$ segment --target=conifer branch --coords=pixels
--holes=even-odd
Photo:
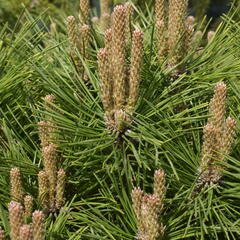
[[[227,86],[222,82],[220,82],[215,85],[214,95],[210,102],[209,107],[209,112],[212,116],[208,120],[208,124],[204,127],[203,142],[201,158],[200,167],[200,178],[199,180],[202,185],[216,183],[218,183],[222,175],[222,167],[218,165],[225,160],[224,155],[229,154],[232,145],[234,141],[236,121],[230,117],[225,121],[224,117],[225,113],[226,95]]]
[[[156,170],[154,176],[154,191],[152,195],[144,193],[140,188],[134,188],[132,192],[133,209],[135,213],[137,220],[138,233],[137,234],[137,239],[142,240],[155,240],[163,236],[165,227],[159,223],[159,217],[162,213],[163,207],[163,201],[165,196],[166,188],[165,178],[165,174],[163,170]]]

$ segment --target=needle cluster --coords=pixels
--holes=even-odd
[[[199,170],[200,174],[200,178],[199,180],[201,184],[205,184],[218,183],[222,176],[222,172],[223,168],[219,164],[225,160],[224,156],[229,154],[234,141],[235,134],[236,122],[233,118],[229,117],[225,120],[225,110],[226,100],[227,86],[222,82],[220,82],[215,85],[214,95],[210,102],[209,107],[209,113],[211,116],[208,121],[204,128],[203,133],[203,143],[201,157],[200,168]]]
[[[132,36],[132,47],[130,64],[129,68],[126,63],[126,22],[126,5],[120,5],[115,7],[112,16],[112,28],[107,30],[105,33],[105,48],[98,50],[98,64],[102,99],[105,112],[105,121],[108,128],[114,130],[122,132],[125,130],[125,122],[130,120],[132,114],[137,100],[140,78],[141,64],[143,53],[143,32],[138,29],[134,30]]]
[[[17,202],[13,201],[12,200],[9,204],[8,210],[9,214],[10,232],[10,236],[12,240],[43,240],[45,239],[44,220],[44,216],[42,212],[41,211],[37,211],[33,212],[32,217],[32,223],[30,224],[24,224],[24,210],[21,204]],[[0,230],[0,239],[3,240],[5,239],[3,230],[1,228]]]
[[[77,73],[81,76],[84,81],[88,81],[88,77],[84,69],[84,67],[82,61],[87,61],[89,58],[89,51],[90,37],[89,16],[89,0],[80,0],[80,8],[79,21],[78,23],[74,16],[68,16],[67,19],[67,30],[69,45],[69,50],[71,57],[76,69]]]
[[[137,222],[138,231],[137,235],[137,239],[142,240],[155,240],[163,236],[165,227],[159,221],[159,217],[161,216],[163,208],[163,203],[166,190],[165,175],[164,170],[156,170],[154,176],[154,189],[153,194],[147,194],[143,192],[140,188],[133,188],[132,194],[133,208],[136,216]]]
[[[168,69],[173,69],[174,67],[173,75],[177,75],[180,71],[182,67],[175,68],[183,59],[186,55],[190,48],[192,38],[194,30],[194,17],[190,16],[191,17],[186,18],[187,14],[188,0],[169,0],[168,4],[166,0],[156,0],[155,5],[155,13],[156,35],[158,55],[159,61],[162,62],[168,55]]]
[[[39,191],[39,195],[38,197],[43,209],[47,212],[53,212],[57,210],[55,209],[60,209],[64,203],[64,199],[63,195],[65,184],[65,173],[58,175],[59,171],[64,172],[62,169],[58,171],[57,164],[59,156],[58,151],[59,146],[57,140],[56,131],[57,127],[52,118],[48,116],[45,116],[46,122],[41,122],[39,129],[39,135],[41,140],[42,152],[44,166],[44,170],[39,172],[38,177]],[[49,108],[54,110],[53,104],[56,102],[53,95],[47,95],[45,98],[46,102],[45,107],[46,112]],[[59,189],[61,189],[62,194],[59,194]],[[52,125],[49,124],[52,123]]]

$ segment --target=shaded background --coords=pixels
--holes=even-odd
[[[31,14],[38,15],[48,9],[48,16],[52,17],[57,19],[61,13],[69,15],[75,14],[79,7],[79,0],[6,0],[0,0],[0,23],[1,25],[8,22],[10,26],[14,25],[16,21],[21,13],[23,8],[22,6],[25,6]],[[189,0],[189,7],[190,5],[189,14],[196,16],[197,21],[201,21],[206,12],[208,18],[218,19],[222,14],[227,12],[232,1],[234,1],[239,5],[240,0]],[[151,8],[155,1],[151,0],[132,0],[135,4],[139,5],[145,12],[147,3]],[[99,15],[99,4],[100,0],[90,0],[91,6],[97,9]],[[112,0],[112,5],[117,4],[125,1],[119,0]]]
[[[191,15],[196,15],[200,17],[198,18],[202,18],[207,12],[207,16],[210,18],[216,19],[224,13],[228,11],[230,4],[233,1],[229,0],[190,0],[189,3]],[[150,3],[155,1],[151,0],[138,0],[132,1],[136,3],[137,4],[142,5],[143,8],[147,1],[148,2]],[[92,7],[96,7],[99,13],[99,0],[90,0],[91,4]],[[122,1],[115,0],[114,3],[116,4]]]

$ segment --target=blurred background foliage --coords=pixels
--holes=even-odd
[[[14,24],[25,7],[32,14],[38,14],[47,10],[48,14],[51,18],[59,18],[62,14],[66,14],[71,15],[77,7],[79,1],[73,0],[24,0],[20,1],[12,0],[4,1],[6,0],[0,0],[0,24],[7,22],[11,28]],[[189,14],[194,15],[198,21],[202,20],[206,13],[208,18],[218,19],[220,15],[227,12],[232,1],[235,1],[235,5],[239,4],[239,0],[190,0],[189,3],[190,8],[189,10]],[[143,10],[146,9],[146,4],[150,9],[155,1],[149,0],[131,0],[135,5],[140,6]],[[99,12],[99,0],[90,0],[92,7],[97,9],[98,14]],[[112,0],[112,5],[115,5],[125,1],[123,0]]]

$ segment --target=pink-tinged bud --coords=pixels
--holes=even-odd
[[[226,102],[227,86],[222,81],[216,84],[214,91],[214,95],[210,102],[209,107],[209,112],[212,116],[208,120],[208,122],[204,129],[202,152],[200,168],[200,174],[201,172],[200,180],[201,184],[212,183],[218,183],[222,175],[223,166],[222,168],[219,163],[225,160],[225,155],[230,153],[231,148],[234,141],[236,121],[230,117],[225,120],[225,106]]]
[[[71,46],[69,47],[71,48],[75,46],[76,46],[77,40],[77,35],[76,24],[75,17],[73,16],[68,16],[67,19],[67,29],[69,42]]]
[[[98,24],[99,22],[99,18],[97,17],[93,17],[91,20],[92,23],[94,24]]]
[[[49,200],[51,212],[55,210],[55,191],[57,180],[57,164],[56,160],[57,156],[57,145],[51,143],[46,147],[43,150],[43,154],[45,170],[47,175],[48,175],[49,187]]]
[[[142,60],[143,52],[143,33],[141,30],[137,29],[133,32],[132,42],[131,61],[131,65],[129,83],[129,95],[128,104],[127,108],[130,113],[132,112],[137,100],[138,96],[138,92],[140,81],[141,64]]]
[[[81,24],[88,24],[89,16],[89,10],[90,6],[89,4],[89,0],[80,0],[80,20]]]
[[[67,22],[70,22],[75,20],[75,17],[73,16],[68,16],[67,18]]]
[[[75,17],[71,16],[70,15],[67,19],[67,29],[69,45],[69,52],[71,56],[73,62],[76,68],[76,71],[80,74],[82,74],[83,68],[81,61],[78,56],[76,52],[76,48],[78,48],[79,38],[79,33]]]
[[[98,64],[100,81],[101,93],[103,105],[105,111],[105,115],[108,116],[109,116],[113,106],[112,105],[111,91],[112,87],[111,82],[109,78],[109,73],[108,56],[107,52],[105,48],[101,48],[103,49],[99,49],[98,54]]]
[[[9,204],[8,211],[9,209],[9,217],[10,229],[11,229],[10,233],[11,239],[18,240],[19,240],[20,232],[20,228],[23,223],[23,208],[20,203],[13,201],[12,200]]]
[[[192,43],[194,31],[194,26],[195,18],[192,16],[188,16],[186,20],[186,24],[185,37],[185,44],[183,44],[183,47],[186,48],[182,51],[186,51],[184,52],[189,53],[192,48]]]
[[[215,36],[216,33],[213,31],[209,31],[207,35],[208,43],[212,43],[211,42]]]
[[[0,240],[6,240],[4,232],[4,231],[0,226]]]
[[[169,0],[169,8],[168,29],[168,44],[169,52],[170,56],[168,62],[168,68],[170,69],[180,62],[184,56],[184,52],[185,39],[183,38],[182,37],[185,32],[185,21],[188,3],[188,0]],[[177,68],[173,74],[178,74],[178,70]]]
[[[225,83],[221,82],[220,82],[216,84],[214,91],[214,95],[210,103],[209,112],[209,113],[213,115],[209,120],[209,122],[216,130],[218,134],[220,133],[222,129],[222,125],[224,121],[225,108],[226,98],[227,88]]]
[[[62,169],[60,169],[57,174],[57,179],[56,196],[56,208],[59,209],[64,205],[65,199],[64,199],[65,183],[66,175],[64,170]]]
[[[20,232],[20,240],[32,240],[32,229],[30,225],[23,225],[22,227],[21,225]]]
[[[44,98],[44,100],[48,101],[46,102],[55,103],[56,101],[56,99],[54,95],[50,94],[48,96],[47,94]]]
[[[33,198],[29,195],[28,195],[24,197],[24,206],[25,210],[24,212],[25,218],[26,220],[31,217],[32,213],[33,205]]]
[[[10,178],[11,192],[11,196],[12,200],[19,202],[22,202],[23,200],[23,191],[21,177],[19,168],[12,168],[10,172]]]
[[[112,29],[107,29],[104,34],[104,40],[106,52],[108,60],[108,61],[107,65],[108,63],[109,72],[111,73],[113,70],[112,61],[113,55],[112,57],[113,53],[112,49],[113,39],[112,41],[113,37],[113,34]]]
[[[125,10],[124,6],[120,5],[119,5],[114,8],[113,17],[113,28],[112,26],[113,34],[113,50],[114,54],[113,63],[113,71],[114,87],[114,91],[113,95],[115,107],[118,112],[121,108],[123,108],[125,101],[125,39],[126,41],[125,32],[126,18],[125,14]]]
[[[164,21],[157,21],[156,24],[156,38],[157,44],[156,42],[158,53],[158,58],[161,64],[163,62],[168,53],[167,50],[167,44],[165,24]]]
[[[154,176],[154,194],[159,200],[159,202],[158,211],[161,212],[163,208],[163,202],[165,195],[166,189],[165,176],[165,172],[162,170],[156,170]]]
[[[141,215],[141,206],[142,202],[143,192],[140,188],[134,188],[131,195],[132,197],[133,207],[135,214],[137,218],[138,223],[141,225],[141,220],[142,222]]]
[[[49,136],[47,124],[45,121],[40,121],[38,124],[39,135],[41,143],[42,148],[43,147],[46,147],[49,143]]]
[[[208,124],[204,127],[203,132],[203,142],[202,151],[201,156],[202,154],[201,161],[201,167],[202,171],[208,167],[210,163],[212,151],[213,151],[212,144],[214,140],[214,129],[212,125],[210,124]]]
[[[38,174],[38,200],[41,204],[42,208],[46,211],[49,211],[49,197],[48,193],[49,189],[49,185],[48,176],[46,172],[44,171],[40,171]]]
[[[45,238],[45,233],[44,218],[44,214],[40,211],[36,211],[32,214],[32,218],[33,234],[33,240],[44,240]]]
[[[165,7],[166,3],[166,0],[155,0],[155,20],[156,22],[161,21],[165,22],[166,16],[166,11]]]
[[[166,35],[167,31],[166,20],[166,0],[156,0],[155,3],[155,17],[156,35],[156,44],[158,52],[158,58],[160,62],[161,63],[167,55],[167,40]]]
[[[154,176],[154,192],[152,195],[144,193],[140,188],[134,188],[131,195],[132,196],[133,206],[134,211],[137,218],[137,229],[138,227],[137,238],[140,239],[148,240],[150,239],[154,240],[159,238],[163,236],[165,228],[162,224],[159,224],[159,218],[162,210],[163,204],[163,200],[165,193],[165,174],[163,170],[156,170]]]
[[[132,27],[133,17],[134,9],[132,3],[128,2],[127,1],[124,5],[125,9],[126,19],[126,35],[127,41],[130,41],[132,33]]]
[[[80,45],[79,50],[83,57],[87,59],[88,58],[87,53],[89,46],[90,29],[89,25],[84,24],[84,25],[81,26],[80,29],[81,38],[79,39]]]
[[[142,200],[141,217],[142,217],[143,227],[140,233],[142,232],[146,234],[144,235],[147,236],[147,239],[157,239],[160,235],[160,226],[158,222],[158,212],[159,200],[155,195],[151,195],[145,194]]]
[[[195,18],[192,16],[188,16],[186,20],[186,24],[189,25],[194,25],[195,21]]]
[[[231,148],[234,142],[234,140],[236,133],[236,120],[230,117],[229,116],[226,120],[225,125],[223,132],[222,143],[222,152],[225,154],[229,154],[231,150]]]
[[[46,109],[50,109],[54,110],[54,107],[51,105],[56,103],[56,99],[54,95],[50,94],[48,96],[47,94],[44,98],[45,102],[44,104]]]

